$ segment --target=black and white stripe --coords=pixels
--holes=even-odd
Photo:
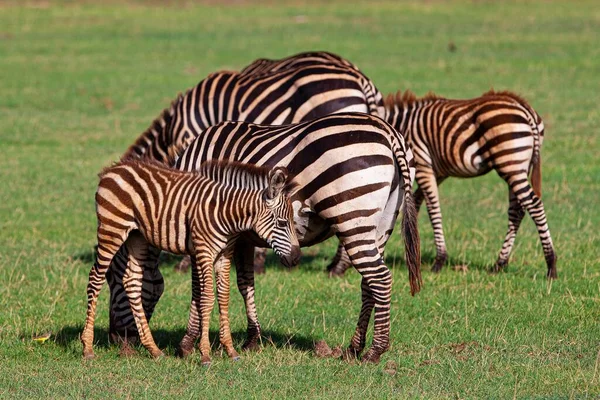
[[[542,119],[525,100],[511,92],[498,92],[490,91],[477,98],[465,100],[452,100],[430,95],[418,100],[411,92],[386,98],[386,120],[405,135],[414,152],[417,170],[416,179],[419,186],[414,196],[418,207],[424,199],[434,231],[437,254],[432,270],[440,271],[447,257],[438,192],[438,187],[447,177],[475,177],[494,170],[506,181],[509,187],[508,231],[494,269],[498,271],[507,265],[516,234],[526,210],[532,217],[536,225],[541,241],[548,269],[548,277],[556,278],[556,257],[541,198],[541,158],[540,151],[543,140],[544,126]],[[531,185],[527,179],[531,174]]]
[[[293,185],[285,168],[277,167],[270,169],[222,161],[205,163],[194,172],[184,172],[153,162],[127,161],[102,171],[96,195],[96,206],[98,221],[98,245],[96,262],[90,272],[88,287],[88,308],[86,322],[81,338],[86,359],[94,357],[93,346],[95,311],[99,292],[105,280],[105,274],[121,246],[127,247],[128,258],[123,283],[141,341],[155,358],[163,355],[151,336],[142,302],[142,283],[143,271],[146,266],[154,267],[158,249],[192,256],[193,274],[193,294],[187,333],[182,342],[182,350],[190,350],[199,335],[203,363],[210,363],[209,321],[214,302],[213,283],[213,269],[216,276],[220,315],[220,341],[232,359],[238,357],[232,343],[228,317],[229,285],[229,269],[235,243],[241,232],[252,231],[278,254],[286,265],[296,265],[300,256],[298,240],[293,225],[293,212],[288,192]],[[212,267],[219,258],[219,267]]]
[[[346,250],[353,265],[362,276],[363,303],[357,327],[347,354],[356,356],[364,349],[367,328],[371,314],[374,310],[374,337],[372,346],[362,359],[376,362],[389,345],[391,274],[384,262],[383,253],[385,245],[392,232],[399,210],[404,202],[403,230],[411,292],[416,293],[420,288],[420,252],[415,210],[411,191],[413,174],[412,154],[399,133],[380,118],[364,114],[352,113],[327,116],[306,123],[277,127],[235,122],[226,122],[210,127],[187,148],[175,165],[185,171],[193,171],[206,159],[233,159],[264,166],[284,165],[294,175],[299,188],[292,198],[295,216],[295,225],[301,246],[310,246],[336,234]],[[251,257],[253,244],[262,245],[248,237],[235,251],[236,266],[238,270],[238,286],[246,302],[249,326],[245,347],[254,347],[261,333],[254,304],[254,281]]]
[[[335,113],[352,111],[383,115],[383,97],[372,82],[350,62],[336,55],[325,52],[312,52],[299,54],[279,60],[258,59],[239,72],[219,72],[211,74],[196,86],[174,100],[124,154],[123,159],[132,158],[152,159],[170,165],[189,143],[211,125],[227,120],[237,120],[265,124],[283,124],[296,123]],[[136,338],[136,333],[132,316],[128,311],[127,300],[121,283],[125,266],[121,263],[114,263],[110,269],[107,278],[111,292],[111,338]],[[144,277],[144,295],[148,320],[164,286],[161,273],[155,270],[152,274]],[[262,268],[264,264],[263,251],[257,249],[258,258],[257,267]],[[122,254],[116,260],[126,259],[128,255]],[[345,265],[349,266],[351,262],[346,258]],[[338,264],[336,259],[329,269]],[[224,143],[214,143],[216,147]]]

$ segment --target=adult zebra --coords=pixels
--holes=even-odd
[[[508,231],[493,271],[497,272],[507,266],[516,235],[526,209],[532,217],[539,233],[548,270],[546,275],[550,278],[557,278],[556,257],[541,198],[541,148],[545,128],[542,119],[524,99],[511,92],[496,92],[492,90],[477,98],[465,100],[451,100],[431,94],[419,99],[409,91],[388,96],[385,101],[386,115],[385,119],[405,135],[414,152],[417,170],[416,179],[419,186],[414,196],[418,209],[424,199],[433,226],[437,254],[432,270],[440,271],[447,258],[437,187],[448,177],[476,177],[495,170],[509,185]],[[339,264],[332,273],[343,273],[345,266]],[[527,176],[531,174],[531,186]]]
[[[284,166],[294,175],[299,188],[292,198],[296,230],[301,246],[310,246],[336,234],[346,250],[353,265],[362,276],[362,306],[356,330],[346,355],[357,357],[365,347],[366,332],[371,314],[374,310],[374,336],[371,348],[365,354],[362,360],[377,362],[381,354],[389,348],[390,307],[392,276],[383,259],[384,247],[393,229],[400,207],[404,203],[403,229],[409,278],[412,295],[420,290],[420,254],[415,205],[412,194],[412,154],[399,133],[379,117],[357,113],[343,113],[323,117],[309,122],[279,127],[235,122],[224,122],[209,128],[190,144],[177,161],[176,167],[186,171],[193,171],[205,160],[216,159],[223,160],[232,159],[263,166]],[[236,264],[239,289],[246,302],[248,321],[248,337],[244,347],[251,348],[257,345],[260,329],[254,305],[254,274],[252,266],[253,244],[265,245],[251,236],[236,247]],[[188,332],[186,344],[182,344],[181,353],[187,354],[194,336]]]
[[[336,55],[325,52],[311,52],[299,54],[279,60],[258,59],[239,72],[219,72],[211,74],[196,86],[174,100],[124,154],[122,159],[133,158],[153,159],[171,165],[177,156],[196,137],[211,125],[227,120],[241,120],[265,124],[286,124],[308,121],[321,116],[335,113],[353,111],[383,115],[383,97],[372,82],[350,62]],[[110,336],[115,341],[125,338],[135,338],[137,334],[125,295],[120,269],[111,268],[107,277],[111,292],[110,309]],[[164,287],[162,276],[157,268],[147,268],[144,277],[144,307],[149,320]],[[116,260],[126,260],[128,255],[124,249],[116,255]],[[332,265],[342,260],[335,258]]]

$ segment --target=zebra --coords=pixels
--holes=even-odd
[[[374,335],[371,347],[362,357],[364,361],[377,362],[389,346],[390,308],[392,277],[383,257],[384,247],[393,230],[400,208],[404,206],[402,228],[411,294],[417,293],[421,287],[419,238],[416,221],[416,211],[412,193],[412,181],[414,176],[413,157],[403,138],[394,128],[378,117],[360,113],[340,113],[303,123],[283,126],[270,126],[228,121],[210,127],[192,142],[177,161],[175,167],[184,171],[192,171],[209,159],[225,160],[232,159],[263,166],[284,166],[294,175],[299,187],[292,198],[295,225],[301,246],[311,246],[336,234],[347,251],[354,267],[362,276],[362,306],[356,330],[344,356],[357,358],[364,349],[370,316],[374,310]],[[243,349],[255,349],[261,334],[254,301],[254,275],[252,258],[254,245],[266,245],[252,238],[246,238],[237,242],[234,252],[236,263],[238,288],[244,299],[247,311],[248,330]],[[180,354],[185,355],[190,352],[189,343],[195,338],[190,334],[190,340],[180,346]]]
[[[214,302],[213,283],[213,265],[216,258],[221,260],[215,271],[220,315],[220,340],[228,355],[235,360],[240,357],[233,347],[228,316],[230,262],[236,240],[244,231],[252,231],[272,248],[286,266],[297,265],[300,255],[299,244],[293,224],[293,211],[289,196],[295,184],[284,167],[267,168],[223,161],[205,163],[195,172],[183,172],[158,163],[130,160],[105,169],[101,174],[96,196],[96,209],[98,220],[98,247],[96,261],[90,272],[87,290],[87,318],[81,338],[84,358],[93,358],[93,332],[97,299],[111,261],[123,244],[127,247],[128,257],[123,282],[142,343],[155,358],[164,354],[155,344],[149,329],[141,301],[143,268],[156,252],[152,248],[165,250],[173,253],[193,255],[193,289],[187,333],[182,342],[190,335],[201,336],[200,348],[203,364],[210,364],[209,321]]]
[[[339,56],[328,52],[304,52],[280,60],[258,59],[240,71],[221,71],[210,74],[194,87],[177,96],[170,106],[162,112],[125,153],[122,158],[147,158],[170,164],[187,145],[209,127],[223,121],[245,121],[259,124],[282,125],[308,121],[326,115],[342,112],[362,112],[384,116],[383,96],[375,86],[356,66]]]
[[[211,74],[193,88],[175,98],[169,107],[165,109],[125,152],[121,159],[152,159],[172,166],[177,157],[189,143],[211,125],[227,120],[240,120],[264,124],[286,124],[302,122],[333,113],[353,111],[383,116],[384,112],[383,97],[372,82],[353,64],[339,56],[328,52],[306,52],[278,60],[258,59],[239,72],[224,71]],[[107,278],[111,292],[110,311],[110,334],[112,341],[135,341],[137,335],[122,284],[123,268],[110,267]],[[149,320],[156,303],[164,290],[164,282],[158,268],[146,268],[144,274],[143,304]],[[265,252],[257,249],[255,266],[259,271],[264,269]],[[330,270],[339,262],[345,262],[349,267],[350,261],[347,257],[342,260],[334,257]],[[118,254],[118,259],[128,259],[124,247]]]
[[[466,100],[451,100],[431,94],[419,99],[411,91],[392,93],[385,99],[386,119],[391,125],[405,134],[415,156],[417,189],[415,196],[417,210],[425,199],[434,234],[437,254],[431,270],[439,273],[447,258],[438,193],[438,187],[447,177],[476,177],[495,170],[509,185],[508,229],[503,245],[492,271],[499,272],[507,267],[517,232],[526,210],[535,222],[541,242],[547,266],[547,277],[553,279],[557,277],[556,256],[541,197],[541,148],[544,136],[544,124],[538,113],[521,97],[511,92],[490,90],[479,97]],[[529,174],[531,179],[531,185],[528,181]],[[334,273],[343,273],[343,269]]]

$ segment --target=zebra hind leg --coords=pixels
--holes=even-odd
[[[361,288],[362,292],[362,305],[356,330],[349,347],[344,355],[346,358],[357,357],[365,347],[366,334],[371,314],[374,308],[374,329],[372,346],[362,357],[362,362],[379,362],[380,357],[389,347],[390,315],[392,276],[373,240],[371,245],[352,246],[349,240],[348,254],[354,266],[362,276]]]
[[[521,206],[516,196],[509,186],[509,197],[508,220],[509,220],[507,233],[500,253],[497,261],[492,270],[493,273],[497,273],[503,270],[505,270],[508,264],[510,255],[513,249],[514,241],[523,218],[525,214],[525,210]]]
[[[433,272],[440,272],[447,259],[447,253],[445,240],[443,230],[441,209],[439,201],[438,180],[440,185],[443,179],[436,179],[432,169],[428,168],[422,168],[417,171],[416,179],[419,186],[419,190],[421,190],[424,196],[430,220],[433,228],[436,248],[436,257],[432,269]],[[417,207],[419,204],[419,196],[416,197]]]
[[[344,275],[347,269],[349,269],[352,265],[351,261],[344,247],[341,242],[338,244],[338,248],[333,260],[326,269],[330,278],[336,276],[340,277]]]
[[[129,256],[129,260],[127,268],[123,278],[123,283],[129,302],[139,335],[141,342],[151,354],[155,358],[163,357],[164,353],[157,347],[153,339],[148,323],[143,305],[142,292],[144,266],[149,263],[152,258],[151,249],[147,242],[139,232],[134,232],[129,237],[126,243]]]
[[[547,277],[550,279],[557,279],[556,260],[556,254],[554,248],[547,221],[543,204],[541,200],[535,193],[528,182],[526,171],[521,171],[523,172],[505,177],[511,189],[515,194],[521,206],[528,211],[536,225],[541,242],[547,266]]]
[[[94,327],[97,304],[99,293],[106,279],[106,274],[111,262],[127,234],[124,231],[122,237],[118,239],[112,236],[104,238],[101,232],[103,233],[102,224],[99,224],[98,231],[98,249],[96,257],[96,261],[90,271],[87,289],[87,312],[85,325],[81,337],[81,341],[83,345],[83,358],[92,360],[95,356],[93,349],[94,331]]]

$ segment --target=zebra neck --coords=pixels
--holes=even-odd
[[[214,191],[209,203],[215,206],[210,208],[210,213],[214,216],[214,220],[220,224],[219,230],[227,235],[231,235],[251,230],[256,223],[262,199],[263,190],[257,190],[227,186],[217,183],[213,189]],[[201,208],[200,212],[204,212]]]
[[[407,129],[406,129],[409,124],[409,122],[413,117],[416,111],[420,108],[420,104],[414,104],[406,105],[401,103],[399,104],[395,104],[391,106],[386,105],[385,114],[385,120],[391,125],[400,133],[405,136],[408,134]]]

